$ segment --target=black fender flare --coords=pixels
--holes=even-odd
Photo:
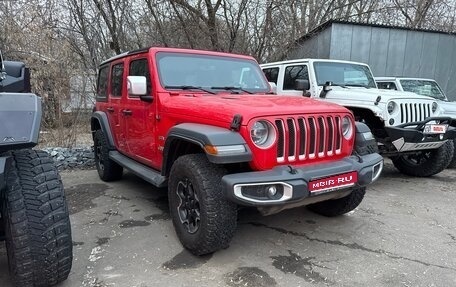
[[[377,152],[378,154],[378,149],[377,142],[369,127],[364,123],[360,122],[355,122],[355,145],[354,149],[360,154],[363,155],[367,153]]]
[[[186,141],[198,145],[206,154],[210,162],[220,164],[250,162],[252,159],[252,154],[248,145],[242,136],[237,132],[225,128],[202,124],[188,123],[183,123],[175,126],[170,129],[167,135],[163,152],[163,165],[162,174],[167,175],[175,158],[173,157],[174,153],[173,149],[175,141]],[[245,147],[245,152],[234,153],[223,155],[215,155],[207,153],[205,149],[205,145],[218,146],[241,145]]]
[[[92,113],[91,120],[91,130],[93,135],[97,128],[97,123],[99,124],[98,125],[106,136],[108,142],[109,148],[114,150],[115,149],[114,140],[110,127],[108,118],[105,112],[99,111],[94,111],[96,112]]]

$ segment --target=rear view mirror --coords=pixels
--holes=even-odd
[[[275,94],[277,94],[277,85],[273,82],[269,82],[270,88],[271,86],[271,91]]]
[[[295,82],[295,90],[306,91],[310,89],[310,84],[308,80],[300,79],[296,79]]]

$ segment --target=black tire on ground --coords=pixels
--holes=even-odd
[[[456,168],[456,152],[454,152],[453,157],[449,165],[448,164],[448,168]],[[455,149],[456,147],[456,139],[454,139],[453,142]]]
[[[399,156],[392,159],[394,166],[401,172],[407,175],[419,177],[428,177],[436,174],[444,170],[449,165],[453,158],[454,152],[454,148],[453,141],[448,141],[443,145],[437,149],[421,151],[417,154]]]
[[[169,178],[168,195],[170,210],[176,232],[179,239],[185,248],[195,255],[202,255],[212,253],[220,249],[227,248],[234,234],[236,228],[237,212],[237,205],[227,200],[222,190],[221,183],[221,177],[227,173],[222,167],[209,162],[204,154],[191,154],[179,157],[172,166]]]
[[[96,166],[100,179],[107,182],[118,180],[122,177],[123,171],[123,167],[118,164],[109,158],[109,149],[107,139],[102,130],[96,130],[94,137],[94,153]]]
[[[364,197],[366,191],[366,187],[361,187],[353,190],[349,195],[342,198],[331,200],[327,200],[306,206],[312,211],[316,213],[324,216],[331,217],[338,216],[349,212],[355,209],[362,201]]]
[[[7,186],[2,199],[2,216],[4,220],[8,258],[10,271],[15,286],[47,287],[52,286],[66,279],[72,267],[72,239],[68,208],[66,202],[63,185],[57,170],[52,160],[46,152],[31,150],[12,151],[13,163],[7,175]]]

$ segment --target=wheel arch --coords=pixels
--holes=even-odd
[[[217,164],[222,164],[248,162],[252,160],[252,154],[246,142],[239,133],[223,128],[200,124],[185,123],[177,125],[170,129],[167,136],[163,152],[162,176],[168,176],[174,161],[181,155],[193,153],[204,153],[210,162]],[[223,155],[210,153],[204,148],[208,146],[230,146],[228,145],[244,146],[245,150],[244,152]]]
[[[91,119],[91,126],[92,138],[94,135],[95,131],[101,129],[104,134],[106,135],[108,143],[109,148],[111,149],[115,149],[114,141],[112,133],[110,127],[108,119],[106,113],[99,111],[97,111],[92,114]]]

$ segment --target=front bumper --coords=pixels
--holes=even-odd
[[[383,167],[383,158],[379,154],[375,153],[362,156],[350,156],[338,161],[324,164],[295,168],[291,166],[279,166],[273,169],[267,171],[249,172],[225,175],[222,179],[222,185],[225,190],[227,198],[240,205],[255,206],[264,206],[283,205],[290,204],[310,198],[315,198],[324,194],[326,199],[337,198],[345,191],[350,192],[353,188],[366,186],[376,180],[379,176]],[[346,186],[339,185],[325,189],[312,192],[309,189],[310,182],[321,179],[330,179],[337,175],[349,174],[353,172],[357,173],[357,182]],[[270,188],[276,189],[276,195],[267,194]]]
[[[452,140],[456,138],[456,128],[451,126],[453,120],[449,117],[432,117],[423,121],[417,122],[413,122],[392,127],[393,126],[385,127],[387,133],[390,138],[393,145],[400,152],[411,151],[440,148],[447,140]],[[423,132],[425,124],[432,122],[430,121],[437,121],[441,124],[447,124],[448,128],[446,132],[442,134],[427,134]]]

